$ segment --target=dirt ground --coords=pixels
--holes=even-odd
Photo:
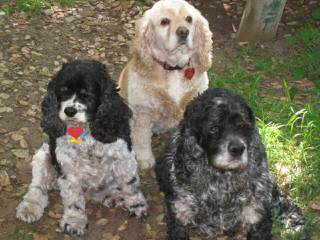
[[[57,223],[63,211],[59,195],[54,191],[50,196],[50,204],[41,220],[34,224],[25,224],[15,218],[15,209],[26,190],[31,178],[31,170],[30,163],[32,155],[46,138],[41,131],[39,122],[41,98],[44,94],[48,81],[63,63],[75,58],[93,58],[104,62],[108,67],[113,77],[117,79],[121,70],[129,58],[128,47],[134,33],[134,19],[141,17],[141,12],[134,2],[107,0],[99,1],[94,4],[84,4],[68,8],[54,7],[30,18],[24,13],[15,14],[9,18],[0,15],[0,168],[0,240],[13,239],[34,239],[38,240],[53,239],[73,239],[59,231]],[[89,228],[87,233],[82,239],[95,240],[104,239],[115,240],[120,239],[127,240],[164,239],[165,233],[165,226],[163,198],[159,192],[153,170],[142,174],[142,188],[150,206],[150,216],[144,223],[128,217],[128,212],[122,209],[107,209],[95,203],[88,203],[87,210],[89,221]],[[214,34],[214,49],[215,65],[223,64],[223,59],[236,49],[237,45],[233,42],[234,30],[239,24],[245,2],[241,0],[194,0],[193,2],[209,20]],[[297,0],[290,0],[287,5],[283,19],[279,29],[279,40],[268,45],[274,53],[283,51],[283,36],[296,30],[304,16],[310,13],[309,8],[315,5],[319,5],[318,1],[309,1],[303,6],[305,1]],[[163,148],[164,142],[161,138],[155,138],[153,144],[157,157]]]

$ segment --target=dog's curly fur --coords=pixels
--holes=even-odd
[[[151,147],[152,134],[166,131],[176,125],[182,117],[186,104],[200,93],[207,89],[209,80],[207,74],[212,62],[212,34],[210,30],[208,21],[204,18],[198,10],[184,0],[162,0],[156,2],[151,9],[147,10],[142,18],[137,21],[136,32],[131,48],[132,57],[122,72],[119,78],[120,95],[126,100],[133,112],[133,117],[130,123],[133,148],[136,153],[140,168],[145,169],[153,167],[155,162]],[[159,64],[159,60],[169,65],[181,69],[167,70]],[[186,78],[185,73],[188,69],[194,69],[194,74],[191,80]],[[183,40],[179,34],[180,29],[185,29],[187,35]],[[168,24],[162,24],[165,20]]]
[[[84,233],[87,223],[87,218],[85,212],[85,195],[108,206],[114,204],[128,208],[130,212],[140,218],[147,216],[147,205],[144,197],[139,188],[138,166],[131,148],[129,121],[132,113],[117,92],[115,84],[108,74],[104,65],[96,61],[86,60],[77,60],[64,65],[49,83],[47,94],[42,101],[42,120],[41,125],[43,129],[49,136],[49,145],[44,144],[33,158],[33,178],[28,191],[23,200],[17,208],[17,217],[27,222],[33,222],[40,219],[45,208],[48,204],[48,190],[57,187],[60,191],[64,206],[64,213],[60,223],[61,228],[68,233],[80,235]],[[80,124],[88,134],[81,144],[70,141],[70,137],[67,133],[67,128],[75,124]],[[77,112],[72,117],[68,116],[67,108]]]
[[[280,193],[269,172],[265,148],[261,141],[255,122],[255,118],[250,108],[240,96],[222,89],[209,89],[188,105],[183,118],[173,135],[172,140],[168,143],[164,158],[157,166],[157,174],[160,184],[161,190],[165,192],[165,196],[167,208],[167,239],[174,240],[189,239],[188,229],[193,229],[201,233],[211,236],[245,234],[248,239],[271,240],[272,219],[277,206],[281,207],[281,214],[283,218],[291,218],[289,222],[292,227],[299,228],[305,223],[300,210],[286,197]]]

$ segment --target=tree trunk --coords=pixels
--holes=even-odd
[[[286,0],[247,0],[247,2],[242,18],[239,29],[237,35],[237,41],[242,42],[247,41],[254,42],[258,42],[270,40],[274,38],[276,34],[279,23],[285,6]]]

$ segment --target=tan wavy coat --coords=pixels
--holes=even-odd
[[[143,17],[137,22],[135,38],[131,47],[132,58],[123,70],[119,80],[120,94],[127,102],[133,111],[133,118],[131,122],[131,135],[133,143],[133,148],[137,155],[137,159],[141,169],[151,168],[155,163],[151,148],[151,138],[153,133],[161,132],[167,130],[177,124],[181,118],[186,104],[200,93],[207,89],[208,85],[208,80],[207,71],[211,65],[212,34],[209,28],[208,21],[201,15],[199,11],[185,1],[181,0],[161,0],[145,13]],[[183,70],[166,70],[154,59],[165,62],[171,66],[180,66]],[[188,37],[182,41],[177,32],[181,27],[188,30]],[[188,68],[194,68],[195,72],[191,80],[185,78],[185,70]]]

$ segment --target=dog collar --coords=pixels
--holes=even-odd
[[[154,60],[161,66],[166,70],[171,71],[177,70],[181,70],[185,67],[176,66],[172,66],[170,65],[166,62],[164,62],[154,57]]]
[[[68,138],[69,142],[74,143],[81,144],[86,141],[87,136],[86,129],[82,127],[76,126],[70,126],[67,128]],[[90,142],[93,142],[93,138],[91,136],[90,138]]]
[[[156,62],[166,70],[168,71],[181,70],[185,68],[186,66],[190,65],[190,60],[184,67],[176,66],[172,66],[170,65],[166,62],[164,62],[154,57],[153,58],[155,61]],[[186,79],[191,80],[193,77],[195,73],[195,68],[193,68],[189,67],[184,70],[184,75]]]

